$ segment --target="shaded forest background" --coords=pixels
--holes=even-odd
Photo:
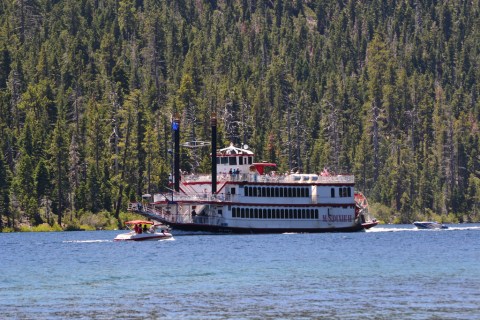
[[[211,112],[218,114],[220,145],[248,143],[257,155],[257,159],[279,163],[280,171],[297,170],[319,172],[325,167],[336,173],[355,173],[357,188],[365,193],[376,213],[383,221],[409,223],[418,218],[445,217],[455,221],[477,221],[480,201],[479,99],[480,85],[480,1],[388,0],[330,0],[210,0],[2,0],[0,9],[0,229],[27,221],[35,226],[44,223],[63,225],[79,223],[83,216],[95,220],[95,216],[118,218],[129,200],[164,189],[170,172],[171,116],[177,112],[181,117],[182,141],[209,140]],[[209,169],[209,149],[183,149],[182,170],[199,172]]]

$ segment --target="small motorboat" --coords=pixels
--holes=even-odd
[[[125,222],[126,227],[131,230],[130,232],[117,235],[113,241],[155,241],[167,239],[172,238],[172,234],[167,231],[166,228],[159,228],[163,225],[157,224],[151,221],[135,220]]]
[[[378,221],[376,219],[372,219],[372,220],[364,222],[365,223],[362,223],[363,228],[366,229],[366,230],[371,228],[377,225],[378,225]]]
[[[449,227],[445,225],[437,222],[435,221],[415,221],[413,224],[419,229],[446,229]]]

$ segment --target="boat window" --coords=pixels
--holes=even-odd
[[[237,165],[237,158],[232,156],[233,157],[229,157],[229,165]]]
[[[335,188],[331,188],[331,197],[334,198],[335,196]]]
[[[346,190],[348,190],[348,197],[351,197],[351,188],[350,187]]]
[[[253,157],[248,157],[248,164],[252,164],[253,162]]]
[[[228,164],[228,157],[222,157],[220,158],[221,164]]]
[[[305,193],[305,197],[310,197],[309,192],[309,188],[306,188]]]
[[[236,192],[235,188],[231,188],[231,191],[230,191],[233,196]]]
[[[243,165],[243,157],[239,157],[239,165]]]

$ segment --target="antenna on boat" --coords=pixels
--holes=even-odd
[[[207,141],[203,141],[198,140],[194,141],[188,141],[182,144],[182,147],[193,148],[205,147],[210,145],[211,143]]]

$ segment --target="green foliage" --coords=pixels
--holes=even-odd
[[[480,200],[480,154],[479,150],[480,86],[479,56],[480,16],[478,1],[379,2],[375,5],[362,1],[335,2],[322,0],[258,2],[240,1],[135,1],[131,0],[77,1],[8,1],[0,6],[0,149],[9,183],[0,181],[1,221],[13,228],[16,213],[34,224],[46,221],[64,226],[63,218],[89,211],[94,215],[104,211],[120,213],[130,198],[160,190],[167,182],[170,165],[167,149],[171,148],[170,118],[175,112],[181,117],[182,139],[209,140],[209,114],[218,113],[220,141],[250,144],[260,160],[276,162],[282,172],[296,168],[315,173],[327,167],[336,172],[354,172],[358,189],[382,208],[379,212],[382,220],[408,222],[431,211],[445,217],[452,215],[461,221],[478,221]],[[207,151],[182,154],[183,170],[204,170],[209,168]],[[96,218],[88,221],[101,229],[112,224]],[[73,227],[81,228],[82,223],[71,218]]]
[[[24,225],[20,226],[19,231],[24,232],[46,232],[59,231],[63,231],[62,226],[61,228],[58,224],[54,224],[53,227],[46,223],[44,223],[37,226],[28,226]]]

